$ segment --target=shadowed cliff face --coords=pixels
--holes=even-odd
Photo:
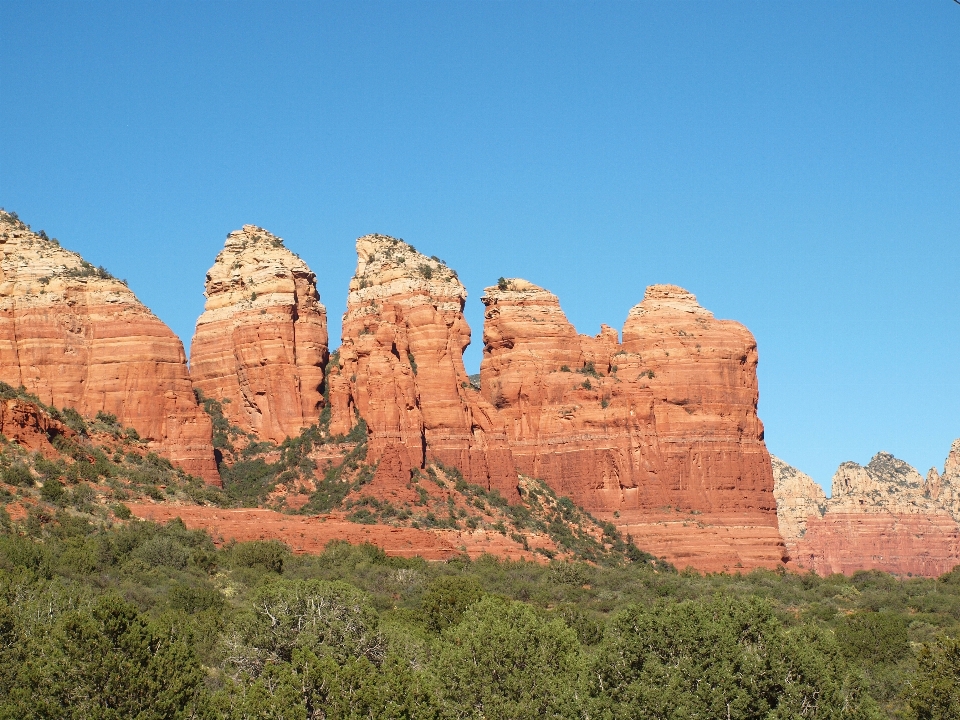
[[[926,480],[911,466],[888,453],[878,453],[866,467],[853,462],[842,463],[833,477],[832,496],[827,500],[815,483],[796,483],[796,475],[805,476],[784,463],[774,462],[777,498],[781,508],[795,508],[794,517],[785,520],[781,509],[781,531],[797,565],[824,574],[839,572],[848,574],[863,569],[876,569],[903,575],[937,576],[960,564],[960,528],[952,500],[956,479],[954,459],[959,445],[955,441],[942,476],[933,469]]]
[[[197,324],[191,347],[191,373],[195,386],[208,397],[225,401],[224,412],[230,423],[265,440],[280,441],[317,422],[322,404],[323,369],[328,357],[326,311],[318,298],[315,275],[300,258],[284,247],[281,240],[261,228],[249,224],[229,234],[224,247],[206,277],[206,307]]]
[[[73,407],[90,416],[102,411],[116,415],[124,426],[131,426],[161,452],[185,470],[212,483],[220,483],[212,450],[210,419],[197,405],[188,373],[182,344],[169,328],[141,304],[125,284],[34,232],[8,214],[0,211],[0,379],[15,387],[22,385],[46,403],[60,407]]]
[[[462,314],[467,293],[454,272],[436,258],[428,258],[400,240],[381,235],[369,235],[357,239],[358,267],[350,286],[338,364],[330,370],[331,433],[346,433],[359,415],[366,421],[369,433],[369,459],[376,462],[388,448],[399,473],[406,474],[434,459],[459,468],[469,482],[500,491],[508,498],[517,498],[515,465],[495,409],[470,385],[461,357],[470,340],[470,330]]]

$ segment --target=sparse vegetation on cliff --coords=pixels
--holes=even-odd
[[[79,268],[68,268],[63,271],[62,276],[69,278],[93,278],[105,280],[113,280],[117,279],[108,271],[102,266],[95,266],[85,260],[81,260]],[[119,281],[126,284],[124,280]]]

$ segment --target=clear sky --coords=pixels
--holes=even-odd
[[[188,343],[203,303],[203,277],[230,230],[254,222],[281,236],[316,272],[336,348],[357,236],[375,231],[400,237],[455,267],[470,293],[466,311],[475,339],[464,358],[471,373],[480,366],[483,288],[501,276],[526,278],[555,292],[579,332],[594,334],[602,321],[618,328],[650,283],[682,284],[719,317],[742,321],[757,337],[760,354],[760,409],[771,451],[828,486],[837,464],[888,450],[924,471],[941,462],[960,431],[960,301],[960,4],[951,0],[899,2],[524,2],[253,3],[231,2],[0,2],[0,204],[121,278]]]

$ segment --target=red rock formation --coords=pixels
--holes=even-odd
[[[851,574],[859,570],[875,569],[900,575],[937,577],[960,563],[960,532],[956,523],[945,511],[917,514],[882,512],[840,512],[827,512],[822,518],[812,517],[808,520],[806,532],[793,554],[793,562],[798,569],[811,569],[821,575],[836,573]]]
[[[453,272],[437,259],[424,257],[403,241],[380,235],[367,235],[357,240],[358,267],[350,286],[338,363],[331,363],[330,378],[332,415],[331,432],[344,434],[355,424],[357,413],[367,424],[369,435],[368,461],[378,461],[388,446],[396,446],[404,471],[424,467],[425,462],[435,459],[461,469],[467,481],[501,491],[507,498],[517,498],[517,475],[497,412],[469,383],[461,355],[470,341],[470,330],[463,316],[466,291]]]
[[[615,331],[605,325],[597,337],[578,335],[560,308],[556,296],[524,280],[513,279],[487,289],[482,300],[487,305],[481,378],[482,392],[505,420],[510,444],[521,472],[544,479],[557,491],[630,532],[645,550],[700,567],[714,562],[720,544],[729,551],[719,565],[772,566],[782,561],[784,549],[778,533],[770,462],[757,413],[756,344],[751,334],[737,322],[719,321],[697,304],[694,296],[675,286],[651,286],[642,302],[630,311],[620,344]],[[684,532],[657,536],[666,525],[652,516],[665,510],[703,513],[686,524]],[[749,529],[744,533],[705,529],[734,526]]]
[[[210,419],[196,404],[181,341],[134,296],[124,283],[32,231],[8,214],[0,212],[0,379],[15,387],[22,385],[48,405],[75,407],[87,416],[103,411],[116,415],[123,425],[134,427],[141,436],[186,471],[218,485],[220,481],[213,455]]]
[[[796,539],[791,554],[798,569],[811,569],[821,574],[873,569],[904,575],[937,576],[960,564],[960,526],[942,501],[947,495],[937,477],[926,482],[914,468],[887,453],[878,453],[865,468],[851,461],[840,465],[833,479],[832,496],[823,503],[819,513],[807,515],[805,532]]]
[[[168,504],[141,504],[129,503],[129,507],[136,517],[161,523],[179,517],[188,528],[206,530],[217,543],[275,539],[284,542],[296,553],[321,553],[330,542],[343,541],[358,544],[367,542],[378,545],[389,555],[404,557],[420,556],[430,560],[445,560],[461,554],[448,535],[425,530],[378,525],[364,525],[347,521],[340,515],[334,514],[316,517],[295,516],[264,509],[231,510],[205,506],[180,506]]]
[[[756,410],[756,345],[748,331],[735,322],[714,320],[689,293],[670,286],[653,286],[628,317],[621,346],[614,330],[605,326],[597,337],[577,335],[552,294],[523,280],[510,280],[505,288],[487,287],[483,302],[487,305],[481,378],[482,392],[506,420],[511,446],[522,472],[543,478],[587,508],[611,510],[670,507],[705,510],[748,509],[771,515],[774,508],[771,471]]]
[[[225,246],[206,276],[206,309],[198,320],[191,348],[191,373],[194,385],[208,397],[225,401],[224,413],[232,425],[278,443],[317,421],[322,403],[323,368],[327,360],[326,312],[318,297],[315,275],[300,258],[283,246],[281,239],[258,227],[248,224],[228,235]]]
[[[58,436],[72,437],[75,433],[61,422],[52,418],[32,403],[15,398],[0,401],[0,435],[21,445],[31,451],[38,451],[49,459],[59,457],[60,453],[52,445],[52,440]]]

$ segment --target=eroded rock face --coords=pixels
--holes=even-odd
[[[481,365],[481,392],[505,420],[508,439],[521,472],[543,479],[559,493],[623,527],[624,531],[644,535],[645,548],[658,555],[661,544],[669,557],[702,567],[699,535],[709,536],[710,546],[743,544],[744,554],[732,551],[724,566],[775,565],[783,559],[783,545],[778,533],[771,466],[757,413],[756,344],[750,332],[736,322],[716,320],[687,290],[663,284],[648,288],[644,300],[629,312],[621,343],[615,330],[604,325],[597,337],[579,335],[566,318],[555,295],[525,280],[511,279],[485,290],[484,356]],[[647,517],[664,511],[702,514],[683,525],[685,531],[658,536],[659,520],[648,528]],[[748,539],[733,537],[728,520],[735,517],[738,525],[753,528]]]
[[[927,481],[927,493],[948,511],[956,521],[960,523],[960,438],[953,442],[944,464],[944,469],[942,476],[934,467],[928,472]]]
[[[774,516],[773,481],[761,425],[757,418],[756,345],[750,333],[737,323],[715,320],[689,293],[673,286],[649,287],[644,301],[630,311],[620,344],[615,329],[604,326],[597,337],[578,335],[561,310],[556,296],[526,281],[512,280],[485,290],[486,316],[481,381],[482,393],[504,416],[512,449],[522,472],[544,479],[589,509],[605,510],[673,507],[714,511],[751,509]]]
[[[903,575],[936,576],[960,564],[960,528],[944,500],[949,494],[949,484],[934,471],[925,479],[910,465],[885,452],[880,452],[865,467],[853,462],[842,463],[833,477],[832,496],[823,504],[821,516],[808,516],[805,534],[797,539],[792,554],[797,565],[824,574],[837,572],[850,573],[865,569],[876,569]],[[817,498],[807,498],[807,502],[817,502]]]
[[[775,456],[771,456],[774,481],[774,493],[777,503],[777,513],[780,532],[788,549],[792,550],[806,532],[808,518],[821,518],[826,508],[827,498],[821,487],[809,476],[784,462]]]
[[[102,411],[116,415],[123,426],[131,426],[156,449],[185,470],[214,484],[220,482],[213,456],[210,419],[196,403],[181,342],[171,330],[145,307],[124,283],[86,262],[78,255],[34,233],[10,215],[0,211],[0,379],[15,387],[22,385],[48,405],[74,407],[87,416]]]
[[[326,310],[319,300],[314,272],[297,256],[284,246],[281,239],[258,227],[246,224],[241,230],[231,232],[206,277],[206,311],[199,317],[191,347],[191,374],[195,386],[208,397],[226,401],[223,411],[231,423],[264,439],[279,442],[317,421],[323,401],[322,387],[328,352]]]
[[[15,398],[0,400],[0,434],[9,439],[32,451],[37,451],[48,458],[60,457],[60,454],[51,443],[57,436],[72,437],[76,434],[63,423],[42,412],[32,403]]]
[[[794,559],[799,569],[812,569],[820,575],[835,573],[851,574],[859,570],[875,569],[900,575],[935,577],[947,572],[960,563],[960,533],[956,522],[945,512],[924,513],[860,512],[827,512],[822,518],[810,518],[805,536],[798,544]]]
[[[470,340],[470,330],[462,313],[467,292],[454,273],[439,260],[422,255],[405,242],[382,235],[368,235],[357,239],[358,267],[350,286],[338,360],[330,366],[331,410],[331,433],[347,433],[360,416],[367,423],[369,435],[368,461],[377,461],[391,445],[391,468],[398,460],[405,473],[434,459],[459,468],[469,482],[500,490],[508,498],[517,498],[517,474],[497,411],[471,386],[461,357]]]

